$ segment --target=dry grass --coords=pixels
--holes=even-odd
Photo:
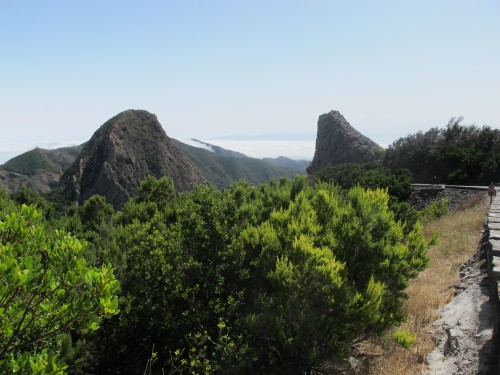
[[[409,298],[406,302],[405,307],[409,320],[393,331],[408,329],[418,337],[415,343],[410,349],[405,349],[397,345],[389,334],[384,341],[365,343],[360,350],[364,353],[375,355],[374,359],[369,361],[369,365],[365,362],[365,373],[390,375],[395,374],[421,374],[425,372],[426,355],[436,347],[431,336],[433,329],[432,323],[439,318],[439,309],[448,303],[453,296],[454,290],[453,286],[459,282],[459,267],[477,251],[481,237],[481,229],[487,213],[489,202],[486,194],[480,194],[465,202],[458,208],[441,219],[425,223],[425,230],[428,235],[437,230],[439,234],[439,243],[429,250],[430,266],[415,279],[411,281],[408,290]]]

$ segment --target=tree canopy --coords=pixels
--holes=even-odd
[[[384,166],[392,169],[401,168],[406,168],[410,170],[415,181],[425,183],[474,184],[488,184],[492,181],[496,181],[500,173],[500,130],[486,126],[480,127],[473,125],[461,125],[462,118],[452,118],[445,128],[433,128],[426,132],[421,132],[399,139],[391,144],[385,152]]]

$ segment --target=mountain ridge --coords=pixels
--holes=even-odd
[[[284,157],[259,159],[250,157],[240,152],[227,149],[202,141],[196,140],[203,148],[210,148],[212,152],[192,146],[176,139],[170,138],[193,162],[200,170],[208,182],[219,188],[225,188],[240,179],[245,179],[254,184],[266,183],[271,179],[278,179],[283,176],[292,178],[297,174],[306,174],[305,169],[309,162],[304,160],[298,161]],[[57,187],[63,173],[70,168],[84,148],[88,141],[79,146],[58,148],[50,150],[45,150],[38,147],[10,159],[0,167],[0,184],[9,192],[13,193],[19,190],[24,185],[31,187],[40,192],[47,193]],[[105,132],[125,111],[107,120],[96,132]],[[80,193],[77,187],[73,186],[70,190],[74,198],[78,199]],[[47,152],[51,154],[49,159],[54,161],[49,163],[43,154]],[[76,180],[76,170],[72,170]],[[56,160],[59,156],[64,160]]]
[[[62,173],[71,165],[84,146],[84,144],[71,147],[63,147],[50,150],[37,147],[34,149],[10,159],[5,163],[0,166],[0,183],[7,191],[12,193],[20,190],[23,186],[27,186],[43,193],[47,193],[57,186]]]
[[[43,192],[50,192],[58,183],[71,193],[72,197],[80,202],[97,193],[108,197],[115,207],[120,207],[137,189],[141,180],[149,175],[158,177],[171,176],[177,190],[191,189],[196,184],[209,183],[219,188],[225,188],[237,180],[244,178],[255,185],[285,176],[293,178],[297,174],[304,174],[336,163],[369,161],[381,154],[382,148],[353,128],[337,110],[319,116],[316,148],[312,162],[304,160],[295,160],[284,157],[259,159],[196,139],[191,140],[197,147],[168,137],[155,115],[143,110],[126,110],[112,117],[97,130],[89,141],[77,147],[48,150],[37,148],[12,159],[0,166],[0,182],[9,192],[15,192],[24,184]],[[192,177],[187,178],[185,172]]]
[[[254,184],[260,184],[268,181],[271,179],[277,179],[281,177],[288,177],[292,178],[298,174],[305,174],[305,167],[301,170],[283,167],[269,162],[262,159],[252,158],[247,156],[241,157],[222,155],[218,155],[203,148],[192,146],[177,140],[175,140],[181,149],[188,154],[191,159],[195,162],[211,184],[219,188],[223,188],[227,187],[237,180],[244,179]]]

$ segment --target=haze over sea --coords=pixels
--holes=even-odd
[[[206,142],[229,150],[241,152],[247,156],[257,158],[275,158],[282,156],[296,160],[312,160],[315,149],[315,141],[280,140],[240,140],[216,139],[214,140],[207,140]]]

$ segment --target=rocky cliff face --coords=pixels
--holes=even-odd
[[[353,128],[338,111],[331,111],[320,116],[318,120],[318,129],[317,133],[315,154],[311,163],[307,170],[309,174],[313,173],[331,165],[346,163],[358,163],[374,161],[379,159],[383,148]]]
[[[195,165],[173,141],[168,137],[155,116],[147,111],[137,110],[127,110],[110,119],[96,131],[79,156],[68,170],[61,177],[60,184],[70,191],[74,199],[81,202],[96,194],[103,195],[115,208],[119,208],[135,193],[143,179],[151,175],[157,177],[168,176],[172,178],[175,188],[180,191],[192,189],[196,184],[203,184],[208,183]]]

